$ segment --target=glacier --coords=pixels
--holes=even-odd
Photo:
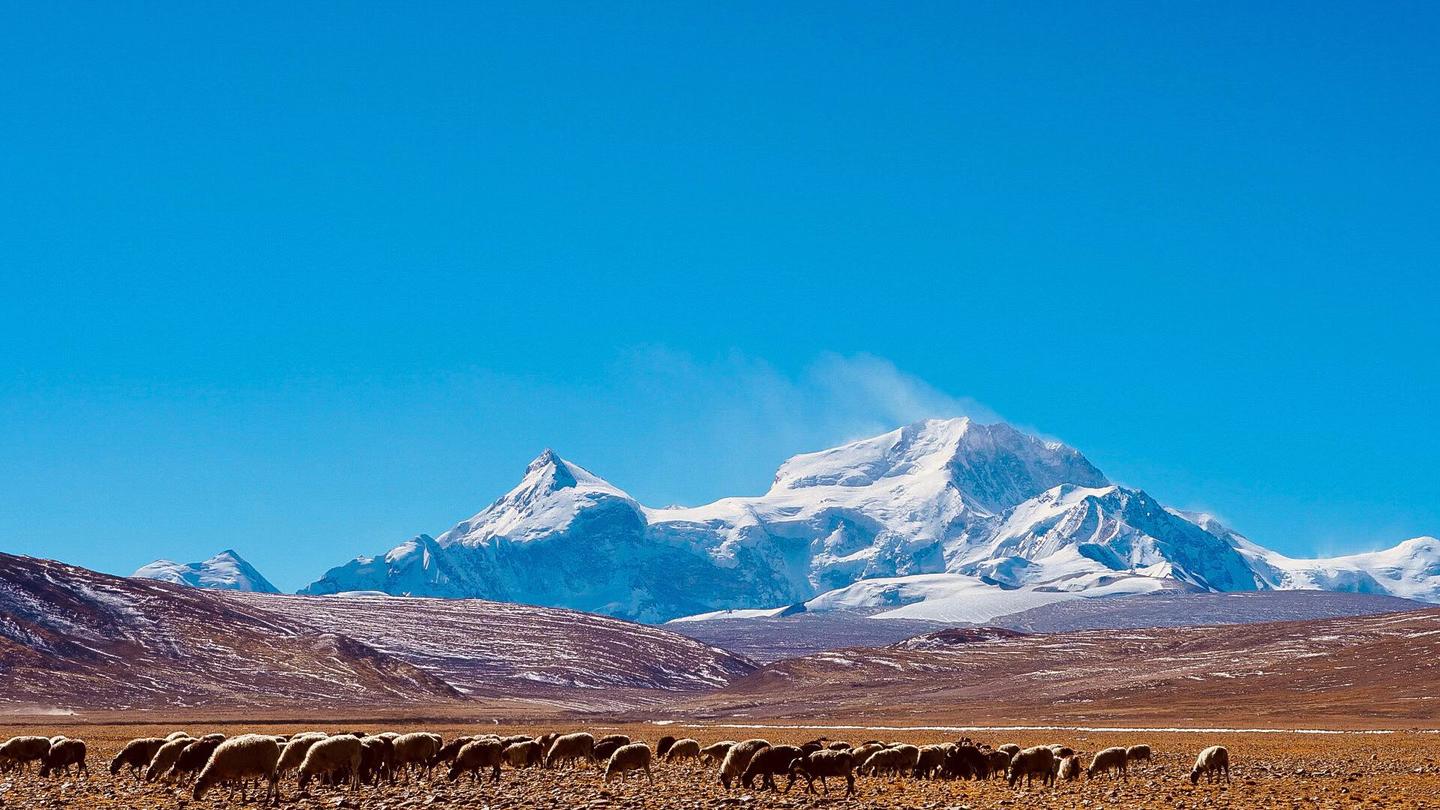
[[[724,611],[739,616],[791,606],[803,610],[880,609],[878,616],[980,622],[993,610],[1022,609],[1060,600],[1168,589],[1202,591],[1289,589],[1352,590],[1440,602],[1440,540],[1419,537],[1388,550],[1325,560],[1296,560],[1268,551],[1206,515],[1167,508],[1142,491],[1113,483],[1077,450],[1012,428],[962,418],[929,420],[784,462],[764,495],[727,498],[699,507],[646,508],[621,489],[547,449],[529,464],[519,485],[483,510],[438,536],[418,535],[377,556],[363,556],[330,570],[300,593],[315,595],[368,591],[399,595],[489,599],[571,608],[653,623]]]

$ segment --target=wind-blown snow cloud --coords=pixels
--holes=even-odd
[[[1000,419],[992,410],[971,399],[952,395],[901,369],[889,360],[871,355],[824,354],[798,370],[786,371],[766,361],[735,353],[708,361],[660,347],[630,352],[615,370],[624,387],[638,386],[647,394],[655,421],[646,447],[659,448],[662,463],[676,475],[676,492],[711,490],[716,495],[756,492],[758,470],[772,472],[782,460],[796,453],[823,449],[923,419],[965,416],[988,422]]]

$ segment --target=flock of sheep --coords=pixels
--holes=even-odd
[[[821,738],[801,745],[773,745],[764,739],[726,740],[703,746],[697,739],[661,737],[654,748],[621,734],[597,738],[589,733],[461,736],[447,741],[433,733],[329,734],[317,731],[291,735],[246,734],[229,738],[217,733],[195,738],[186,733],[130,740],[109,764],[112,776],[127,771],[138,779],[190,784],[197,801],[219,786],[247,801],[250,787],[264,785],[266,801],[280,802],[280,780],[295,777],[302,792],[314,781],[352,792],[360,786],[431,776],[441,767],[451,782],[467,774],[478,783],[486,774],[493,783],[500,781],[503,765],[514,769],[571,767],[588,762],[603,767],[604,782],[640,771],[653,782],[651,767],[657,760],[717,765],[721,785],[779,790],[775,777],[787,776],[786,792],[801,780],[812,794],[817,780],[828,795],[828,779],[844,780],[847,796],[855,794],[856,776],[972,779],[1005,778],[1012,787],[1038,779],[1045,784],[1107,774],[1124,777],[1130,764],[1151,759],[1150,746],[1110,747],[1093,754],[1087,766],[1075,750],[1062,744],[1024,748],[1012,744],[993,747],[964,738],[952,743],[922,745],[868,741],[857,746]],[[0,744],[0,771],[27,771],[38,762],[39,775],[88,773],[85,742],[64,737],[20,736]],[[1199,753],[1189,779],[1229,780],[1229,754],[1223,746],[1212,746]]]

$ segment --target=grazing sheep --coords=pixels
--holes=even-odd
[[[616,734],[602,737],[595,742],[593,753],[595,761],[607,761],[612,754],[621,747],[631,743],[631,739],[627,735]]]
[[[192,742],[194,738],[184,737],[169,740],[157,751],[148,768],[145,775],[145,781],[153,782],[167,775],[185,748]]]
[[[342,735],[318,741],[311,745],[305,756],[300,768],[298,786],[301,790],[305,789],[312,778],[323,775],[332,777],[331,782],[336,781],[341,776],[348,776],[350,788],[352,792],[358,788],[362,749],[361,739],[351,735]]]
[[[733,746],[737,744],[734,740],[723,740],[701,748],[700,754],[702,758],[712,764],[720,764]]]
[[[1095,778],[1097,774],[1115,772],[1122,777],[1127,777],[1127,749],[1123,747],[1110,747],[1100,751],[1092,758],[1091,763],[1086,772],[1088,778]]]
[[[1024,749],[1012,756],[1008,771],[1008,780],[1011,787],[1016,786],[1022,776],[1025,777],[1027,787],[1032,783],[1034,776],[1040,775],[1044,785],[1053,785],[1055,780],[1054,753],[1050,748],[1041,746]]]
[[[857,770],[871,754],[885,748],[884,744],[876,742],[867,742],[852,750],[852,753]]]
[[[431,767],[441,764],[448,764],[454,761],[459,752],[466,744],[481,738],[473,736],[462,736],[453,739],[443,745],[426,764]]]
[[[553,768],[556,764],[569,762],[582,759],[599,763],[595,754],[595,740],[592,734],[582,732],[556,736],[545,756],[544,765],[546,769]]]
[[[379,733],[373,736],[384,738],[389,740],[393,743],[397,739],[403,735],[400,732],[388,731]]]
[[[1061,744],[1052,744],[1048,746],[1059,760],[1075,755],[1075,750],[1069,746]]]
[[[185,738],[190,738],[191,735],[183,731],[175,731],[164,737],[167,742]]]
[[[498,782],[501,777],[501,765],[503,761],[503,750],[499,741],[492,739],[482,739],[473,741],[463,746],[449,768],[447,776],[452,783],[463,773],[470,772],[475,782],[480,780],[480,771],[487,767],[491,768],[492,782]]]
[[[854,758],[850,751],[832,749],[813,752],[792,762],[789,768],[789,778],[786,789],[787,794],[797,777],[806,779],[806,793],[814,793],[813,783],[816,778],[821,779],[823,792],[828,795],[827,777],[843,777],[847,782],[846,797],[855,796]]]
[[[653,778],[650,768],[652,754],[649,746],[643,743],[631,743],[622,746],[615,750],[608,759],[604,774],[604,782],[609,783],[614,775],[618,774],[622,776],[622,781],[628,780],[628,772],[634,770],[644,770],[647,780],[653,783]]]
[[[61,769],[69,776],[71,766],[77,766],[77,773],[90,774],[86,762],[86,745],[83,740],[62,738],[57,742],[53,742],[43,759],[39,773],[40,777],[46,777],[51,773]]]
[[[1230,783],[1228,750],[1222,746],[1211,746],[1200,752],[1190,774],[1191,784],[1197,784],[1199,779],[1202,774],[1206,776],[1208,781],[1212,782],[1217,779],[1216,773],[1221,775],[1226,783]]]
[[[537,740],[531,740],[504,745],[502,751],[505,762],[513,768],[518,769],[540,764],[543,760],[543,750]]]
[[[422,768],[429,772],[429,762],[436,756],[443,746],[443,742],[438,735],[422,732],[416,732],[399,736],[393,741],[395,754],[394,763],[396,770],[406,768],[407,781],[410,776],[410,770]]]
[[[674,741],[669,747],[664,756],[667,761],[676,761],[684,759],[699,760],[703,753],[699,742],[694,739],[687,738]]]
[[[904,744],[876,751],[868,756],[858,767],[861,774],[878,776],[887,774],[900,776],[914,769],[920,758],[920,749],[913,745]]]
[[[1065,756],[1059,763],[1057,774],[1060,779],[1066,781],[1075,781],[1079,776],[1082,770],[1080,758],[1075,755]]]
[[[724,788],[728,791],[732,781],[740,778],[757,752],[770,746],[768,741],[762,739],[754,738],[737,743],[729,747],[720,766],[720,779]]]
[[[309,748],[321,740],[328,739],[327,735],[315,734],[302,734],[293,736],[288,742],[283,745],[280,758],[277,764],[277,776],[283,777],[299,769]]]
[[[943,773],[952,778],[969,779],[982,779],[988,776],[989,768],[984,752],[967,741],[960,744],[953,745],[946,754],[943,765]]]
[[[528,742],[536,739],[527,735],[512,735],[505,737],[498,738],[503,748],[514,744]],[[485,735],[489,737],[494,735]]]
[[[242,801],[247,799],[249,781],[262,778],[268,783],[265,798],[278,804],[280,799],[276,769],[280,756],[280,746],[272,736],[248,734],[229,739],[219,745],[196,780],[192,793],[193,799],[198,801],[215,786],[225,784],[231,789],[228,799],[233,797],[237,783],[241,791]]]
[[[129,768],[135,778],[139,778],[160,747],[164,745],[166,741],[162,738],[136,738],[127,743],[122,749],[112,760],[110,764],[110,771],[112,775],[117,775],[122,768]]]
[[[655,758],[664,758],[670,749],[676,741],[676,738],[670,735],[666,735],[659,738],[655,747]]]
[[[177,782],[193,777],[200,772],[208,761],[213,752],[223,741],[208,737],[191,741],[181,752],[165,776],[167,781]]]
[[[376,784],[383,778],[388,778],[393,782],[394,744],[391,738],[377,735],[361,739],[361,760],[358,779],[365,784]]]
[[[1151,758],[1152,751],[1150,746],[1145,744],[1138,744],[1127,748],[1127,762],[1149,761]]]
[[[913,776],[918,779],[932,779],[941,771],[951,746],[947,744],[932,744],[920,747],[920,755],[913,770]]]
[[[1013,755],[1000,750],[994,750],[989,752],[985,755],[989,772],[987,773],[985,778],[992,774],[999,774],[1004,775],[1007,771]]]
[[[1021,751],[1021,749],[1019,745],[1011,743],[1012,744],[1006,744],[996,747],[995,750],[1006,753],[1008,756],[1012,757]]]
[[[48,753],[51,746],[50,738],[35,736],[17,736],[9,739],[4,743],[0,745],[0,765],[4,765],[6,769],[14,767],[24,771],[28,770],[30,763],[41,761]]]
[[[851,744],[845,741],[832,741],[827,745],[827,749],[840,751],[843,750],[849,750],[852,748]]]
[[[774,779],[775,775],[788,773],[792,764],[798,759],[803,758],[807,753],[800,747],[789,745],[778,745],[759,749],[751,758],[741,776],[741,785],[747,789],[753,788],[755,779],[758,775],[762,780],[761,788],[767,787],[777,793],[778,788]]]

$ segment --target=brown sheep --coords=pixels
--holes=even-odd
[[[941,771],[944,764],[945,758],[951,747],[947,744],[933,744],[920,747],[920,754],[912,773],[915,778],[932,779]]]
[[[205,766],[213,752],[223,741],[212,738],[203,738],[198,740],[191,741],[180,753],[176,760],[167,773],[166,777],[168,781],[177,782],[193,779]]]
[[[847,798],[855,795],[854,758],[850,751],[831,749],[813,752],[792,762],[789,769],[789,778],[786,789],[787,794],[797,777],[806,779],[806,793],[814,793],[813,783],[816,778],[821,779],[823,792],[828,795],[827,777],[843,777],[847,784],[846,794]]]
[[[723,740],[704,747],[701,749],[700,753],[702,758],[712,764],[720,764],[733,746],[737,744],[734,740]]]
[[[631,743],[630,736],[619,734],[607,735],[596,740],[593,751],[595,761],[607,761],[612,754],[621,747]]]
[[[684,759],[699,760],[701,756],[701,747],[697,740],[687,738],[674,741],[665,754],[665,760],[670,761],[678,761]]]
[[[857,766],[861,774],[877,776],[889,774],[896,776],[900,776],[914,769],[920,758],[920,749],[915,745],[902,744],[873,752]]]
[[[1044,785],[1053,785],[1055,780],[1054,753],[1050,748],[1041,746],[1024,749],[1014,755],[1011,759],[1008,771],[1008,780],[1011,787],[1017,786],[1021,776],[1025,778],[1027,787],[1031,784],[1035,775],[1040,775]]]
[[[1071,755],[1065,757],[1059,761],[1057,774],[1059,778],[1064,781],[1075,781],[1079,776],[1082,770],[1080,758],[1075,755]]]
[[[112,760],[110,764],[110,773],[117,776],[122,768],[129,768],[135,778],[139,778],[160,747],[164,745],[166,741],[162,738],[132,738]]]
[[[576,760],[588,760],[592,762],[598,762],[595,752],[595,739],[591,734],[580,732],[556,737],[551,744],[545,756],[544,765],[546,769],[554,768],[557,763],[566,763]]]
[[[377,784],[383,779],[388,779],[393,782],[394,748],[393,739],[383,736],[371,736],[361,740],[361,760],[358,780],[364,784]]]
[[[1131,746],[1126,749],[1127,757],[1127,763],[1143,761],[1150,761],[1152,753],[1151,748],[1148,744],[1140,744]]]
[[[77,767],[77,773],[83,773],[88,776],[89,772],[86,762],[86,745],[83,740],[69,739],[63,739],[52,744],[42,761],[39,774],[42,778],[62,768],[68,776],[72,765]]]
[[[967,742],[951,746],[946,754],[943,765],[943,773],[949,777],[968,780],[973,779],[983,779],[988,776],[989,768],[985,755],[979,748]]]
[[[447,778],[453,782],[463,773],[469,772],[477,783],[481,778],[480,771],[487,767],[491,769],[491,781],[498,783],[501,777],[501,767],[503,760],[503,750],[499,741],[494,739],[483,739],[473,741],[462,747],[448,770]]]
[[[667,753],[676,741],[675,737],[670,735],[666,735],[659,738],[656,744],[654,753],[656,758],[665,758]]]
[[[1230,783],[1228,750],[1222,746],[1211,746],[1201,751],[1190,773],[1191,784],[1197,784],[1201,775],[1205,775],[1208,781],[1213,782],[1217,779],[1216,774],[1221,774],[1226,783]]]
[[[762,778],[762,788],[767,787],[777,793],[778,788],[774,779],[775,775],[788,773],[792,764],[806,755],[802,748],[790,745],[778,745],[759,749],[750,760],[741,776],[741,783],[744,788],[749,789],[754,787],[754,781],[757,776]]]
[[[0,745],[0,764],[8,768],[13,767],[25,771],[29,769],[30,763],[42,761],[49,751],[51,746],[50,738],[35,736],[17,736],[9,739],[4,743]]]

